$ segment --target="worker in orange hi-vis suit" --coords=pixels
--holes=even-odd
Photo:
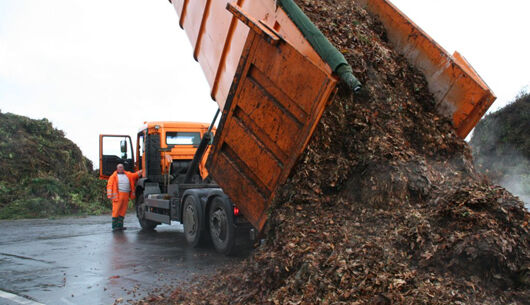
[[[135,199],[135,184],[142,172],[141,170],[135,173],[132,173],[124,170],[123,164],[118,164],[117,169],[110,177],[107,184],[107,197],[112,200],[112,231],[125,230],[124,223],[124,218],[127,210],[129,199]]]

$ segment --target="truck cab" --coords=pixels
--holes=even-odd
[[[143,171],[136,185],[135,207],[140,226],[146,230],[152,230],[162,223],[169,224],[173,221],[181,222],[184,226],[184,233],[189,244],[196,246],[202,240],[210,240],[218,252],[228,254],[232,253],[235,246],[236,233],[252,230],[252,226],[246,221],[239,211],[208,173],[206,163],[215,132],[214,124],[185,122],[145,122],[136,135],[136,145],[134,151],[132,138],[128,135],[100,134],[100,179],[108,179],[119,163],[124,164],[126,171]]]
[[[203,123],[175,122],[147,122],[140,130],[137,135],[137,145],[136,152],[138,157],[134,166],[138,169],[144,169],[143,178],[147,178],[151,181],[157,181],[165,176],[169,176],[172,181],[182,176],[185,172],[193,159],[203,137],[209,128],[209,124]],[[199,170],[195,174],[194,181],[199,182],[208,177],[208,173],[205,167],[205,163],[208,155],[208,151],[206,151],[199,164]],[[215,128],[211,131],[215,134]]]
[[[203,137],[209,128],[209,124],[205,123],[179,122],[145,122],[136,135],[136,146],[133,150],[133,142],[129,135],[100,134],[100,179],[108,179],[115,170],[118,163],[123,163],[127,171],[137,171],[143,169],[142,178],[148,178],[154,181],[160,180],[162,175],[170,175],[176,177],[185,170],[192,160]],[[198,181],[209,177],[205,165],[208,152],[206,152],[199,165],[199,171],[194,179]],[[211,130],[215,134],[215,129]],[[146,154],[150,155],[146,159]]]

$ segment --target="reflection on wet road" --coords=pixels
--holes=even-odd
[[[216,253],[210,248],[191,249],[187,246],[180,225],[159,226],[156,232],[146,232],[141,230],[134,215],[127,215],[125,224],[129,230],[111,233],[109,216],[95,216],[83,218],[66,218],[54,220],[34,220],[0,221],[0,291],[28,298],[44,304],[112,304],[116,298],[137,299],[156,289],[165,289],[191,279],[196,275],[213,273],[220,267],[237,263],[242,258],[230,258]],[[5,299],[0,293],[0,304],[21,304]]]

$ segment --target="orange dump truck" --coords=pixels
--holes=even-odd
[[[210,181],[199,179],[196,189],[186,178],[175,187],[170,180],[158,195],[144,188],[145,207],[138,216],[154,222],[166,222],[175,211],[165,208],[177,204],[186,213],[184,192],[197,191],[205,204],[209,204],[212,191],[226,199],[225,206],[231,206],[259,232],[267,221],[267,211],[279,186],[286,180],[293,166],[307,145],[322,114],[334,95],[337,83],[341,81],[355,91],[362,85],[353,76],[351,68],[343,57],[308,19],[292,0],[169,0],[179,16],[179,24],[186,32],[193,47],[193,56],[199,63],[211,88],[211,97],[218,105],[222,115],[206,165]],[[390,41],[405,58],[425,75],[439,112],[451,118],[457,134],[463,137],[467,135],[495,100],[495,96],[465,59],[457,53],[451,56],[430,37],[387,0],[359,0],[370,14],[376,15],[385,27]],[[203,207],[194,217],[205,231],[212,230],[210,211]],[[204,160],[207,147],[198,147],[194,159]],[[144,185],[164,186],[162,181],[150,181],[144,174]],[[168,196],[168,189],[181,189],[178,197]],[[197,170],[196,163],[187,167],[188,174]],[[216,229],[220,232],[233,232],[231,227]],[[191,228],[183,216],[184,226],[185,233]],[[235,215],[225,215],[233,225]]]
[[[115,171],[118,164],[123,164],[126,170],[131,171],[143,170],[142,175],[136,183],[135,191],[136,195],[135,207],[140,226],[146,230],[152,230],[160,224],[169,224],[173,221],[183,223],[186,241],[194,247],[201,241],[210,240],[219,252],[229,254],[235,249],[237,235],[249,238],[252,227],[212,178],[205,167],[206,160],[215,132],[214,123],[218,115],[212,123],[170,122],[145,122],[136,135],[136,147],[133,149],[133,141],[129,135],[100,134],[100,179],[107,179]]]
[[[279,185],[285,181],[297,159],[306,146],[326,106],[332,98],[339,78],[335,69],[318,50],[318,45],[311,43],[312,32],[296,16],[296,4],[290,0],[170,0],[179,17],[179,24],[185,30],[194,50],[193,55],[201,66],[211,87],[211,95],[223,113],[208,165],[210,173],[245,216],[260,231],[267,219],[266,212]],[[462,137],[466,136],[495,100],[495,96],[465,59],[457,53],[451,56],[429,36],[387,0],[360,0],[368,12],[378,17],[385,27],[390,41],[410,62],[425,75],[440,112],[452,118],[457,133]]]

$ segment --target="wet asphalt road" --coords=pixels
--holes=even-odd
[[[138,299],[160,289],[167,292],[168,287],[175,286],[192,279],[197,275],[211,274],[221,267],[239,263],[242,257],[227,257],[218,254],[211,248],[192,249],[186,245],[180,224],[158,226],[156,232],[142,232],[135,215],[127,215],[125,224],[128,228],[125,232],[112,233],[110,226],[110,216],[94,216],[83,218],[71,218],[30,220],[0,221],[0,304],[24,304],[8,298],[8,294],[20,296],[48,305],[57,304],[113,304],[116,299],[123,298],[123,303],[130,299]]]

